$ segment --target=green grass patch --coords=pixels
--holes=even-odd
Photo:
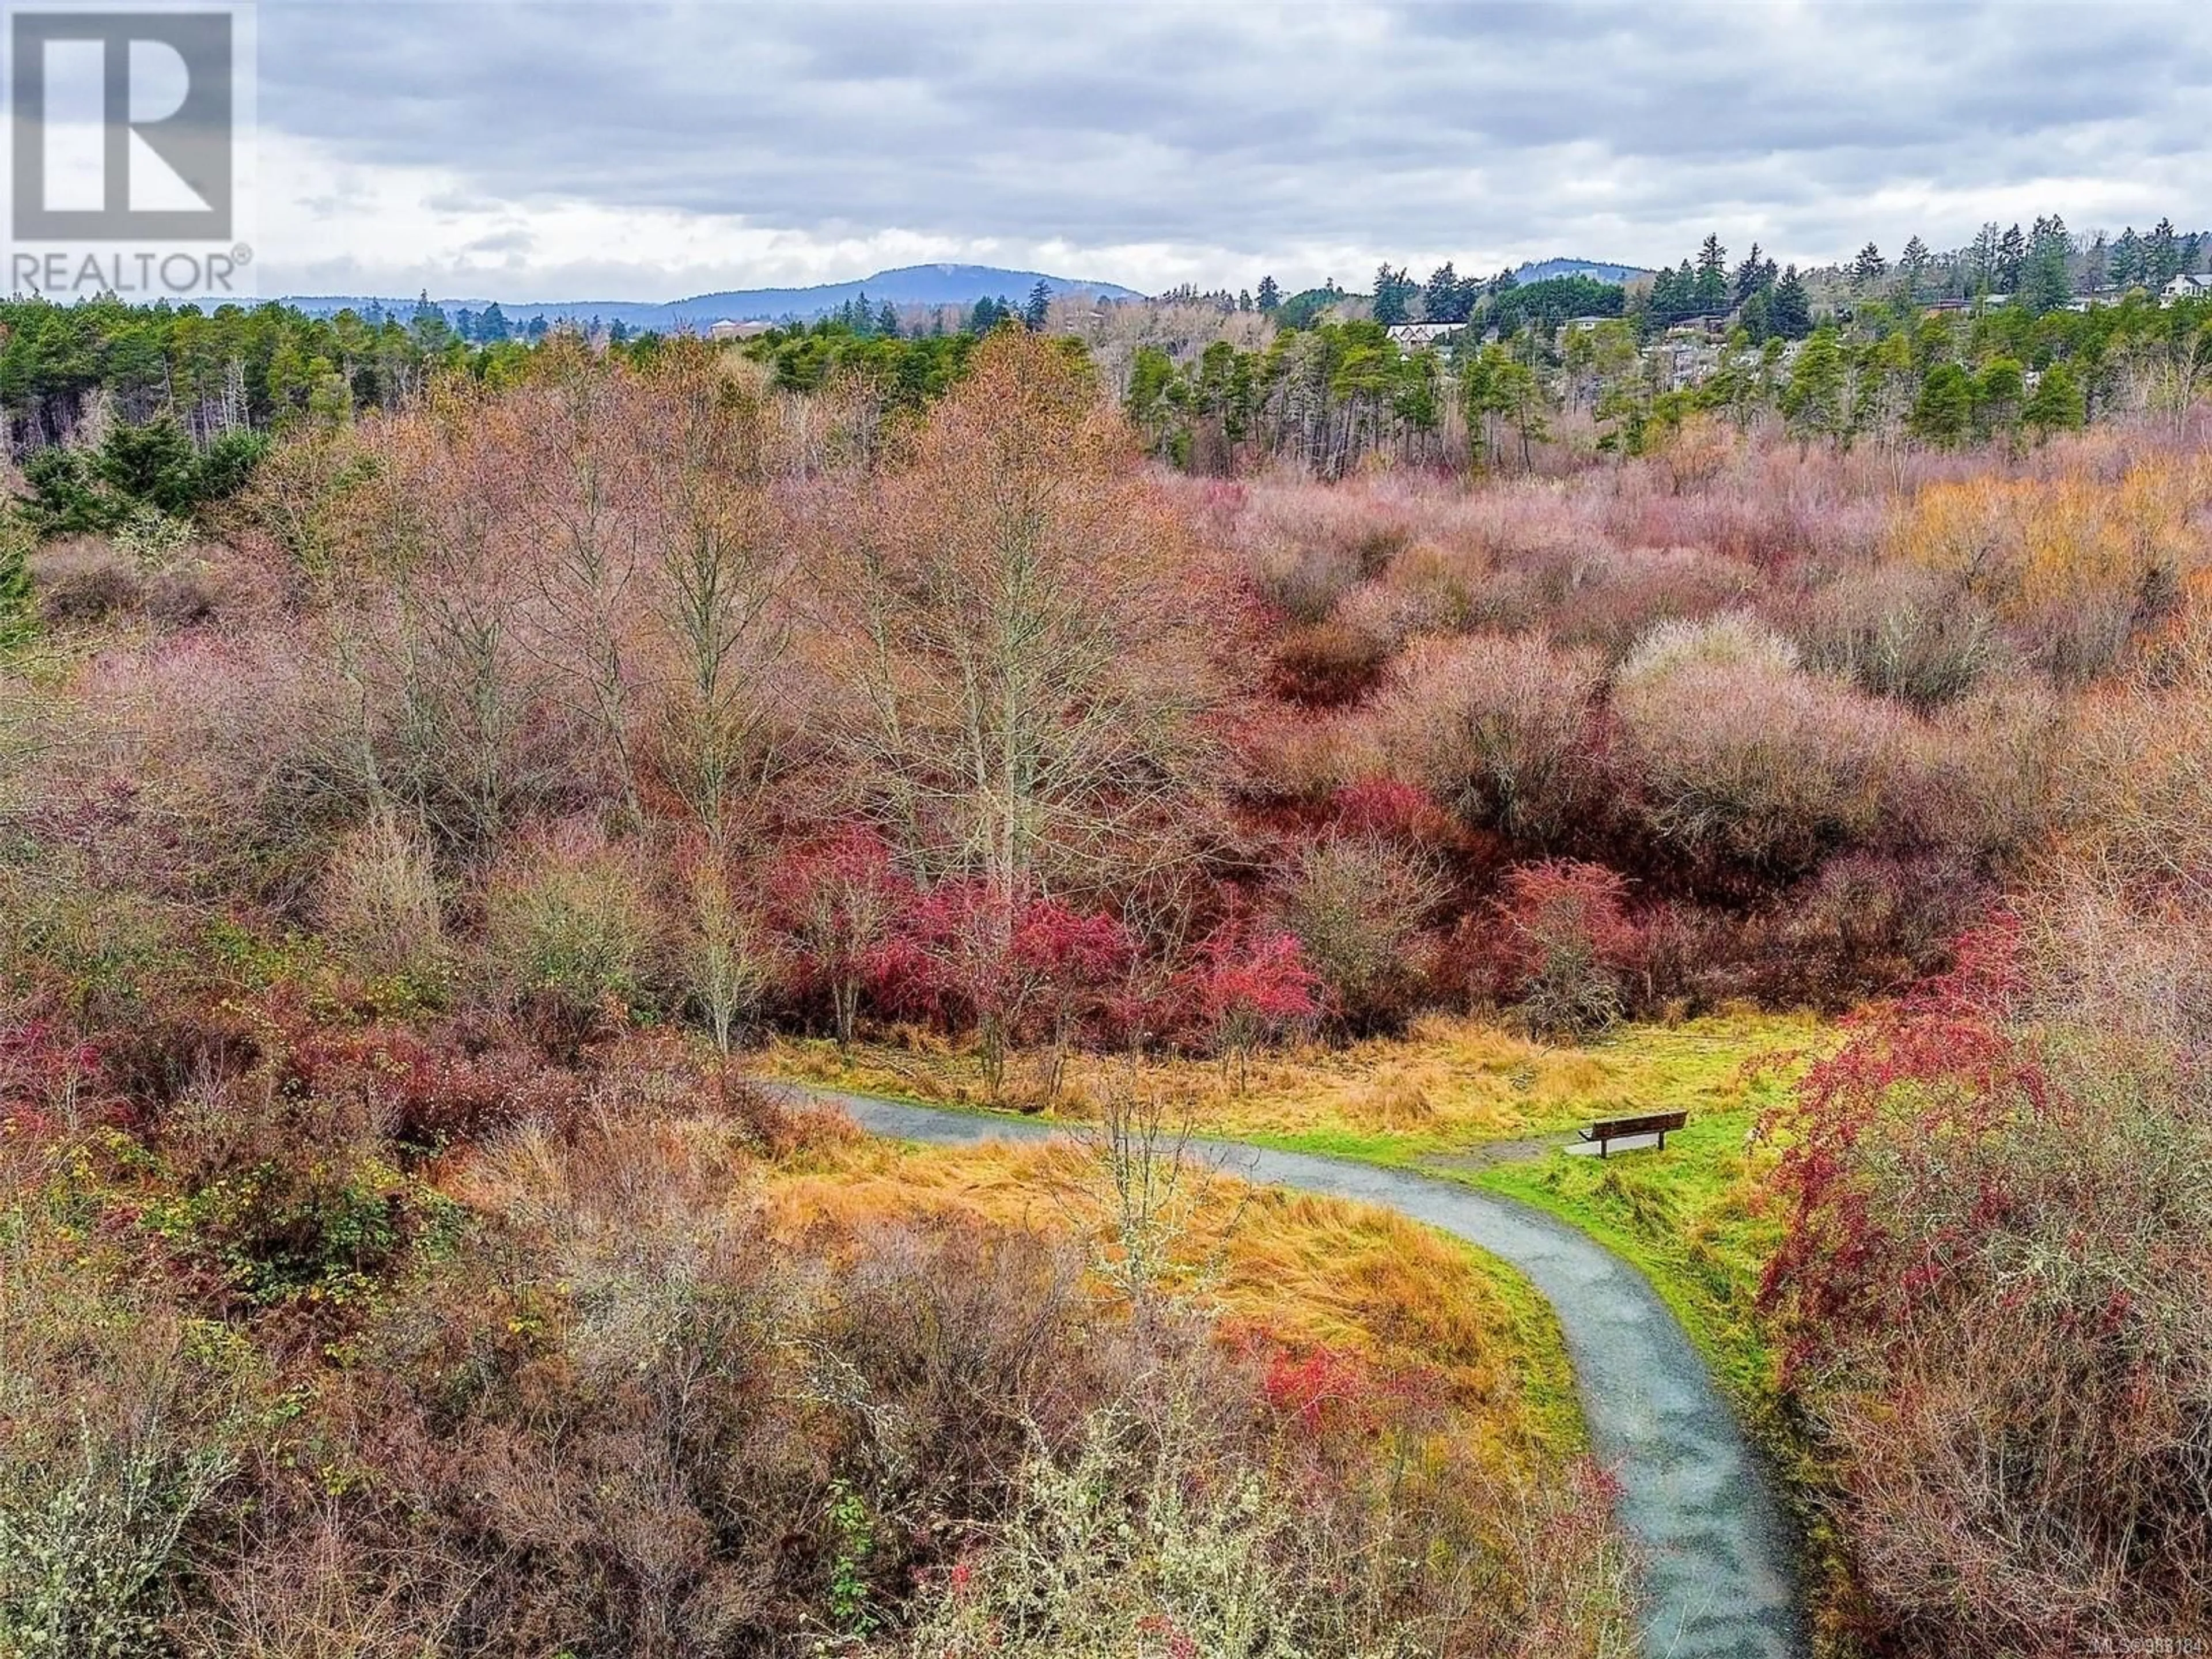
[[[1554,1310],[1534,1285],[1510,1264],[1462,1240],[1453,1241],[1510,1314],[1512,1346],[1517,1360],[1525,1407],[1545,1446],[1562,1455],[1578,1455],[1589,1449],[1587,1427],[1576,1391],[1574,1371]]]
[[[1763,1178],[1772,1155],[1746,1145],[1756,1113],[1746,1110],[1694,1117],[1685,1129],[1670,1134],[1666,1150],[1621,1152],[1608,1158],[1555,1153],[1543,1158],[1451,1174],[1475,1187],[1529,1203],[1586,1233],[1644,1272],[1706,1358],[1749,1424],[1765,1438],[1776,1432],[1774,1356],[1763,1334],[1754,1304],[1759,1278],[1780,1239],[1779,1224],[1768,1200]]]

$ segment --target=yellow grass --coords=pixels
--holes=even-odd
[[[1187,1268],[1182,1291],[1208,1304],[1231,1333],[1249,1333],[1298,1353],[1320,1346],[1358,1355],[1389,1371],[1420,1370],[1436,1377],[1459,1411],[1461,1429],[1480,1454],[1515,1468],[1580,1449],[1580,1431],[1564,1347],[1548,1311],[1516,1274],[1467,1247],[1382,1210],[1213,1179],[1176,1254]],[[854,1231],[897,1220],[974,1216],[1063,1233],[1098,1233],[1101,1172],[1089,1150],[1070,1145],[927,1148],[866,1140],[823,1148],[769,1172],[758,1194],[782,1229]]]

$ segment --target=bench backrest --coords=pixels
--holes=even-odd
[[[1592,1135],[1608,1138],[1623,1137],[1641,1133],[1666,1132],[1683,1128],[1686,1121],[1686,1110],[1595,1121],[1592,1126]]]

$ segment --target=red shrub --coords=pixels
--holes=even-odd
[[[1052,898],[1012,903],[984,882],[943,882],[910,903],[889,936],[869,955],[869,979],[889,1005],[936,1019],[948,1027],[972,1026],[981,1041],[987,1083],[995,1096],[1002,1086],[1007,1048],[1024,1040],[1043,1042],[1054,1057],[1047,1082],[1048,1097],[1058,1088],[1060,1060],[1068,1043],[1108,1013],[1134,952],[1133,940],[1114,918],[1081,913]]]
[[[1899,1319],[1942,1279],[1966,1228],[1985,1225],[2002,1197],[1994,1188],[1960,1193],[1957,1170],[1948,1158],[1897,1169],[1908,1190],[1885,1194],[1878,1208],[1875,1190],[1856,1175],[1863,1144],[1875,1136],[1923,1146],[1980,1138],[2022,1103],[2039,1108],[2050,1103],[2041,1063],[2005,1029],[2009,1006],[2023,987],[2019,922],[2002,916],[1960,943],[1957,967],[1892,1005],[1877,1005],[1851,1018],[1845,1046],[1808,1070],[1792,1103],[1763,1127],[1782,1149],[1779,1179],[1793,1206],[1787,1238],[1765,1271],[1760,1295],[1770,1306],[1789,1302],[1797,1334],[1790,1352],[1801,1362],[1850,1328],[1875,1328]],[[1883,1217],[1952,1218],[1908,1237]]]
[[[872,828],[851,825],[823,842],[789,853],[772,868],[769,878],[773,921],[789,945],[788,957],[798,970],[797,990],[828,999],[835,1032],[841,1045],[852,1042],[862,990],[869,977],[873,955],[882,948],[901,912],[913,902],[914,886],[896,866],[890,848]]]
[[[1362,628],[1340,619],[1332,618],[1292,629],[1277,647],[1271,678],[1276,695],[1310,708],[1332,708],[1356,701],[1377,684],[1389,657],[1389,643]]]
[[[46,1016],[29,1016],[0,1024],[0,1132],[41,1133],[52,1127],[76,1128],[106,1119],[121,1109],[123,1102],[108,1076],[100,1049]]]
[[[1262,1043],[1318,1015],[1321,1008],[1321,980],[1306,962],[1299,940],[1287,931],[1260,929],[1248,921],[1237,921],[1218,928],[1201,946],[1198,963],[1181,978],[1181,1000],[1196,1006],[1216,1051],[1236,1060],[1240,1084],[1251,1052]]]
[[[1500,924],[1496,953],[1502,992],[1519,1003],[1524,1016],[1537,1030],[1564,1034],[1592,1030],[1611,1024],[1625,1013],[1622,973],[1638,961],[1644,945],[1642,932],[1626,913],[1626,881],[1602,866],[1568,860],[1553,860],[1508,871],[1496,912]]]
[[[1318,1346],[1300,1358],[1279,1351],[1270,1358],[1261,1382],[1262,1396],[1267,1405],[1309,1432],[1322,1427],[1324,1422],[1346,1414],[1363,1419],[1377,1403],[1372,1368],[1358,1356]]]
[[[1329,805],[1336,828],[1343,833],[1413,843],[1442,840],[1449,835],[1451,825],[1430,796],[1417,786],[1389,778],[1370,777],[1347,784],[1337,790]]]

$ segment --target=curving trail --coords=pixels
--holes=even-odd
[[[1212,1141],[1197,1143],[1224,1170],[1257,1182],[1382,1205],[1466,1240],[1516,1266],[1551,1303],[1564,1334],[1594,1452],[1621,1484],[1618,1515],[1643,1553],[1644,1659],[1793,1659],[1807,1651],[1784,1531],[1761,1466],[1692,1345],[1647,1280],[1637,1271],[1567,1224],[1513,1201],[1410,1173],[1314,1156]],[[945,1145],[1045,1138],[1059,1132],[1049,1125],[919,1106],[798,1084],[773,1085],[842,1109],[870,1133]]]

